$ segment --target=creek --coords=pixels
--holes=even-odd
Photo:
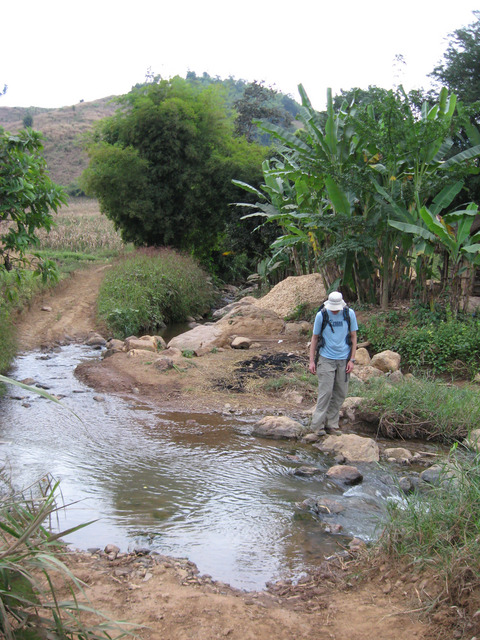
[[[200,572],[244,590],[263,589],[267,581],[298,577],[347,544],[353,535],[368,541],[376,537],[388,499],[400,499],[390,474],[375,465],[357,465],[365,477],[362,484],[347,489],[338,487],[322,474],[310,478],[293,475],[296,468],[305,464],[326,471],[333,462],[309,445],[251,437],[252,425],[259,416],[216,413],[202,414],[162,412],[142,401],[99,394],[76,379],[73,371],[80,362],[99,357],[99,352],[82,345],[70,345],[49,353],[32,352],[19,356],[10,375],[17,380],[30,378],[61,400],[61,406],[30,391],[8,385],[7,394],[0,402],[0,458],[17,488],[33,485],[48,474],[60,482],[61,498],[68,507],[60,511],[55,526],[60,531],[94,519],[93,523],[65,538],[73,548],[84,550],[115,544],[123,551],[146,548],[175,557],[187,557],[197,565]],[[331,521],[342,526],[342,535],[331,535],[311,512],[299,510],[296,504],[310,498],[335,500],[345,508]]]

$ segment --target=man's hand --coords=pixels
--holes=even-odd
[[[316,374],[316,366],[315,362],[310,361],[309,365],[309,369],[310,373],[315,374]]]
[[[354,362],[351,360],[350,359],[347,363],[346,368],[346,373],[349,374],[353,371],[354,366]]]

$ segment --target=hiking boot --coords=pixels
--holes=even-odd
[[[342,432],[341,431],[338,427],[327,426],[329,425],[325,426],[325,430],[326,434],[331,435],[341,435]]]

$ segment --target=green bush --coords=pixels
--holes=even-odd
[[[139,251],[132,256],[125,258],[109,271],[101,287],[98,304],[98,312],[100,317],[107,325],[115,337],[124,338],[130,335],[139,335],[158,332],[165,324],[185,321],[188,316],[202,315],[208,312],[215,299],[214,291],[207,275],[192,258],[169,249]]]
[[[402,357],[402,364],[416,370],[428,370],[435,374],[444,374],[473,376],[480,368],[480,320],[470,316],[451,318],[447,313],[444,320],[431,321],[431,315],[412,313],[408,322],[403,322],[389,314],[380,314],[371,318],[359,327],[359,341],[368,340],[374,353],[388,349],[399,352]],[[441,316],[435,313],[436,318]]]

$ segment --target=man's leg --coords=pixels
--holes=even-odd
[[[336,363],[334,383],[333,384],[331,397],[326,412],[326,421],[327,425],[326,429],[327,433],[333,431],[339,430],[339,412],[347,394],[348,390],[349,376],[346,376],[345,370],[347,362],[346,360],[338,360]]]
[[[311,426],[314,433],[323,433],[324,427],[328,407],[331,400],[335,377],[336,366],[334,361],[320,356],[318,362],[317,368],[318,386],[318,394],[317,403],[312,418]]]

